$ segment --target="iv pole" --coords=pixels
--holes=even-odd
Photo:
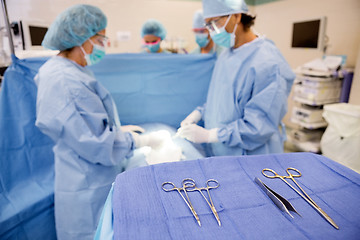
[[[13,45],[13,40],[11,32],[11,30],[9,22],[8,14],[5,0],[1,0],[2,8],[4,16],[5,24],[7,29],[9,42],[11,53],[13,55],[15,55],[14,44]]]

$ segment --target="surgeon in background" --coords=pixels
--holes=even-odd
[[[203,8],[206,25],[214,42],[226,48],[219,57],[215,65],[205,105],[196,109],[182,121],[178,134],[186,139],[195,143],[208,143],[208,155],[247,155],[277,153],[283,152],[283,142],[285,138],[285,131],[281,121],[287,111],[287,98],[294,80],[295,76],[287,62],[272,41],[254,34],[251,28],[256,18],[248,14],[248,7],[243,0],[203,0]],[[196,124],[200,119],[204,119],[204,128]]]
[[[195,12],[193,18],[193,31],[195,35],[195,40],[198,46],[198,47],[189,53],[194,54],[204,54],[208,53],[211,54],[216,52],[216,55],[219,55],[223,49],[223,48],[215,44],[211,38],[209,32],[205,27],[205,21],[204,19],[202,10],[200,9]]]
[[[143,39],[143,44],[146,48],[141,52],[146,53],[172,53],[164,49],[161,48],[161,43],[166,37],[167,32],[163,25],[157,20],[153,19],[148,19],[143,25],[141,31],[141,36]]]
[[[59,54],[51,58],[40,68],[35,80],[38,87],[36,111],[36,126],[45,134],[52,138],[55,144],[53,149],[55,160],[55,217],[57,237],[60,240],[80,240],[93,239],[99,217],[107,195],[123,161],[132,155],[135,148],[147,145],[153,147],[161,143],[161,139],[154,135],[140,135],[133,132],[133,130],[141,130],[140,127],[130,125],[121,127],[116,112],[116,108],[109,93],[95,78],[94,74],[86,66],[98,63],[105,56],[107,18],[99,8],[83,4],[70,7],[60,14],[51,25],[42,43],[44,47],[54,50],[60,50]]]

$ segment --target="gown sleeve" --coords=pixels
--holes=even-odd
[[[286,81],[280,74],[278,66],[276,64],[267,68],[252,68],[247,74],[246,81],[252,82],[251,97],[245,105],[244,109],[239,109],[239,111],[243,111],[243,117],[236,120],[219,129],[218,134],[219,141],[231,147],[240,147],[249,150],[253,150],[259,147],[268,141],[275,132],[279,131],[278,128],[281,121],[286,112],[287,106],[287,90]]]
[[[117,165],[126,157],[132,156],[132,151],[135,147],[133,139],[130,133],[125,133],[115,127],[111,127],[108,122],[108,115],[101,99],[96,93],[90,89],[78,78],[76,74],[71,75],[66,73],[56,77],[60,79],[47,87],[37,104],[38,111],[36,124],[43,132],[51,137],[56,142],[61,141],[81,157],[93,163],[108,166]]]

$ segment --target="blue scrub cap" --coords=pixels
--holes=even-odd
[[[149,19],[144,23],[142,27],[141,35],[142,39],[145,35],[154,35],[161,38],[161,40],[165,39],[166,35],[166,30],[162,24],[157,20],[153,19]]]
[[[103,12],[97,7],[89,5],[79,4],[71,7],[67,9],[58,15],[55,20],[49,28],[43,40],[42,45],[46,48],[54,50],[60,50],[60,51],[72,48],[73,47],[82,45],[86,40],[93,36],[98,32],[106,28],[107,24],[107,19]]]
[[[228,15],[239,13],[246,13],[248,12],[248,8],[244,0],[202,0],[204,15],[204,19],[209,18]]]
[[[193,18],[193,29],[205,28],[205,21],[204,19],[202,10],[197,10],[194,15]]]

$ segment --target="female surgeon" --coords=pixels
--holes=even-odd
[[[227,48],[220,55],[215,65],[205,105],[196,109],[181,122],[181,127],[178,131],[181,136],[195,143],[209,143],[208,155],[245,155],[278,153],[283,152],[283,144],[285,133],[284,128],[280,131],[281,122],[287,110],[287,99],[295,76],[287,62],[272,42],[266,38],[255,35],[251,29],[255,18],[247,14],[248,10],[244,0],[203,0],[203,8],[206,25],[214,42]],[[196,124],[200,119],[204,119],[204,128]]]
[[[214,43],[210,36],[208,29],[205,28],[205,21],[204,19],[202,10],[198,10],[194,13],[193,20],[193,31],[195,35],[195,39],[198,46],[198,47],[194,49],[191,53],[192,54],[204,54],[208,53],[211,54],[216,52],[216,55],[219,55],[223,48],[215,44]]]
[[[61,51],[58,55],[48,60],[40,69],[35,79],[38,88],[36,126],[45,134],[51,137],[55,144],[53,149],[55,160],[55,217],[57,236],[58,240],[85,239],[93,239],[100,213],[112,183],[117,175],[119,167],[124,159],[131,156],[134,148],[147,145],[155,146],[162,141],[153,135],[139,135],[135,133],[122,131],[116,118],[116,111],[109,92],[95,79],[94,75],[86,66],[99,62],[105,54],[105,48],[107,39],[105,30],[107,23],[107,18],[99,8],[88,5],[76,5],[67,9],[58,16],[50,27],[43,41],[42,45],[47,48]],[[125,129],[132,129],[131,125]]]
[[[143,25],[141,31],[141,36],[143,39],[143,45],[145,46],[145,50],[142,51],[145,53],[172,53],[165,49],[161,48],[161,41],[165,39],[167,31],[166,30],[162,24],[157,20],[153,19],[148,19]]]

